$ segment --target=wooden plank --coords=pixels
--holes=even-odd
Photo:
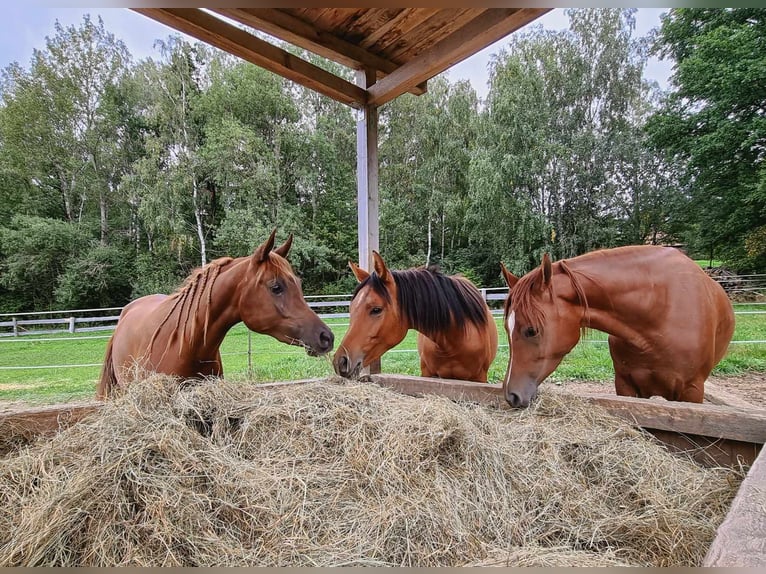
[[[259,38],[200,10],[180,8],[176,9],[131,8],[135,11],[244,59],[343,103],[357,107],[364,105],[367,99],[366,91],[357,86]]]
[[[80,404],[72,404],[54,405],[32,408],[24,411],[0,413],[0,439],[4,442],[19,437],[27,440],[37,436],[48,436],[79,421],[86,416],[103,407],[103,402],[92,401]]]
[[[395,98],[423,81],[427,80],[537,18],[551,9],[545,8],[506,9],[488,9],[458,31],[440,41],[372,86],[369,91],[369,104],[381,105]]]
[[[740,487],[723,523],[718,527],[715,537],[703,561],[702,567],[766,567],[766,449],[764,449],[752,466]]]
[[[646,429],[677,450],[702,449],[705,453],[699,461],[713,460],[723,464],[749,464],[766,440],[766,414],[762,411],[746,411],[722,406],[687,403],[681,403],[605,395],[576,395],[560,389],[551,391],[583,399],[602,406],[609,412],[639,427]],[[435,394],[457,400],[477,402],[503,409],[511,408],[505,403],[501,386],[481,383],[401,375],[372,374],[371,381],[413,396]],[[27,436],[52,433],[79,420],[102,406],[100,401],[82,404],[57,405],[32,409],[22,412],[0,413],[0,434],[10,429]],[[306,380],[277,382],[259,385],[264,390],[283,386],[313,383],[324,379],[304,379]]]
[[[762,410],[747,411],[716,405],[676,402],[597,394],[575,394],[562,390],[550,391],[581,398],[604,408],[612,414],[642,428],[669,431],[677,433],[710,437],[716,439],[728,439],[757,444],[766,444],[766,413]],[[375,382],[413,395],[438,394],[452,398],[475,401],[495,405],[501,408],[508,408],[503,397],[502,387],[498,385],[400,375],[379,375],[372,378]]]
[[[591,395],[579,395],[593,403],[604,407],[611,413],[644,428],[663,430],[686,434],[729,439],[759,444],[766,444],[766,411],[762,410],[745,411],[735,408],[717,405],[690,403],[593,394]]]
[[[271,35],[277,38],[353,69],[372,68],[379,71],[379,78],[398,69],[397,64],[342,39],[329,32],[318,29],[314,26],[279,9],[227,8],[220,8],[211,10],[226,17]],[[426,90],[424,85],[414,86],[410,92],[421,96]]]
[[[267,33],[282,40],[354,69],[369,67],[389,73],[394,71],[398,66],[394,63],[329,33],[318,29],[312,25],[277,9],[259,9],[247,8],[239,9],[219,8],[212,11]]]
[[[375,30],[369,32],[367,36],[359,44],[365,48],[373,48],[382,53],[395,44],[399,37],[405,35],[425,21],[435,15],[439,9],[435,8],[407,8],[402,10],[396,17],[390,20]]]
[[[397,41],[393,43],[385,53],[390,58],[394,60],[402,59],[408,61],[413,59],[427,47],[434,45],[441,40],[457,31],[482,14],[487,9],[463,8],[445,8],[439,10],[436,14],[425,20],[416,28],[412,29],[409,33],[400,35]]]
[[[759,444],[728,439],[719,439],[697,435],[685,434],[655,429],[645,429],[664,444],[669,451],[679,453],[685,453],[702,466],[713,467],[723,467],[727,466],[737,468],[752,465],[764,446]]]

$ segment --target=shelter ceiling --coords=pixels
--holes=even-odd
[[[547,12],[550,8],[220,8],[212,9],[188,8],[134,8],[137,12],[351,106],[381,105],[408,91],[418,94],[425,92],[427,80],[527,24]],[[257,36],[254,29],[355,70],[364,70],[377,81],[362,87],[321,68]],[[219,15],[243,25],[245,29],[224,20]]]

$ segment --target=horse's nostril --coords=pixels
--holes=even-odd
[[[511,392],[506,398],[507,401],[513,408],[517,408],[521,406],[521,400],[520,396],[516,393]]]
[[[344,375],[348,374],[348,368],[349,364],[348,359],[344,354],[337,362],[337,374]]]
[[[320,332],[320,345],[323,350],[328,350],[332,348],[334,341],[334,336],[332,332],[328,330]]]

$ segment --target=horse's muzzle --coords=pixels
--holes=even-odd
[[[537,385],[534,381],[530,380],[529,383],[514,389],[509,389],[507,383],[504,388],[504,396],[509,405],[513,408],[526,408],[537,395]]]
[[[323,328],[319,334],[317,344],[308,348],[306,353],[312,356],[320,356],[329,353],[332,349],[334,345],[334,335],[329,328]]]
[[[354,379],[358,378],[361,371],[362,363],[361,359],[352,363],[346,353],[342,352],[343,353],[336,353],[333,362],[334,369],[337,375],[346,378],[350,378]]]

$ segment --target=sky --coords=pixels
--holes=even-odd
[[[22,2],[14,2],[3,6],[3,33],[0,37],[0,70],[15,61],[27,68],[34,48],[45,48],[45,37],[55,35],[54,24],[57,19],[63,26],[80,25],[84,14],[89,13],[94,20],[98,15],[102,17],[106,29],[124,42],[136,61],[150,56],[158,57],[159,52],[153,48],[155,39],[163,39],[176,31],[126,8],[63,8],[24,6]],[[485,99],[488,89],[488,65],[491,55],[497,52],[507,43],[507,39],[499,41],[453,67],[447,75],[452,82],[462,79],[469,80],[480,98]],[[660,26],[660,15],[668,10],[667,8],[639,8],[636,15],[636,36],[645,36],[651,28]],[[662,89],[668,88],[668,79],[672,71],[672,63],[655,59],[649,61],[645,72],[646,78],[656,80]],[[555,9],[535,21],[550,30],[566,29],[569,23],[563,9]]]

